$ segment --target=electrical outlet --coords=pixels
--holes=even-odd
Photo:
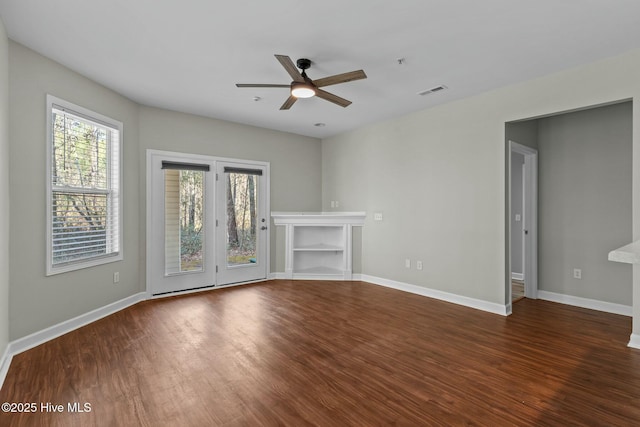
[[[409,259],[405,259],[405,267],[407,268],[411,268],[411,260]]]
[[[423,268],[423,262],[421,261],[416,261],[416,269],[418,270],[422,270]]]
[[[114,272],[113,275],[113,281],[114,285],[115,283],[119,283],[120,279],[119,274],[119,272]]]
[[[581,269],[574,268],[573,271],[573,277],[576,279],[581,279],[582,273]]]
[[[339,201],[335,201],[335,206],[337,209],[340,205]]]
[[[331,208],[335,208],[336,206],[335,207],[336,202],[334,201],[332,201],[330,202]]]

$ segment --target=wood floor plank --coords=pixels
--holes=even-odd
[[[37,403],[36,413],[0,413],[0,426],[264,426],[465,425],[607,425],[640,425],[640,351],[626,347],[631,328],[631,318],[541,301],[521,299],[508,318],[361,282],[277,281],[142,302],[14,357],[0,395],[0,402]],[[39,410],[46,402],[65,405],[62,414]],[[91,412],[69,413],[67,404],[91,404]]]

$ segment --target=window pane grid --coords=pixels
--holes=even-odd
[[[52,179],[53,185],[59,185],[86,188],[98,188],[105,189],[109,187],[108,178],[109,174],[108,153],[108,148],[111,137],[110,132],[107,128],[83,121],[66,113],[54,110],[53,115],[53,162]]]
[[[77,115],[51,104],[51,136],[50,205],[51,266],[55,267],[118,254],[119,250],[119,158],[119,130],[95,120]]]

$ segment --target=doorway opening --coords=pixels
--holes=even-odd
[[[537,279],[537,241],[538,237],[537,222],[538,201],[537,176],[538,153],[536,149],[521,144],[509,139],[508,144],[507,177],[508,187],[507,201],[508,253],[508,276],[505,295],[509,314],[512,303],[524,298],[537,299],[538,286]]]

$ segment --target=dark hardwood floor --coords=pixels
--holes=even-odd
[[[626,347],[631,330],[631,318],[535,300],[521,299],[508,318],[361,282],[272,281],[264,283],[144,302],[15,356],[0,394],[0,402],[38,403],[37,413],[0,413],[0,426],[239,426],[280,425],[297,426],[462,425],[584,425],[621,426],[640,425],[640,351]],[[40,410],[41,403],[64,404],[63,413],[47,413]],[[68,403],[90,404],[91,412],[69,413]]]

